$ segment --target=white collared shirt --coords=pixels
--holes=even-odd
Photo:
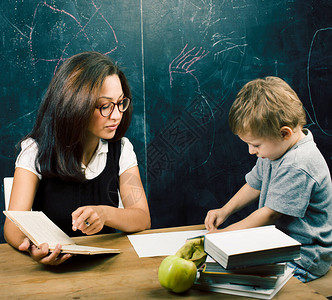
[[[41,180],[42,176],[36,171],[35,162],[38,149],[36,142],[31,138],[30,138],[21,142],[21,151],[18,156],[16,160],[15,167],[20,167],[30,171],[37,175]],[[92,179],[98,176],[104,169],[106,165],[108,149],[108,142],[104,140],[100,139],[97,149],[95,153],[91,159],[88,166],[82,165],[82,169],[84,170],[86,179]],[[119,176],[125,171],[137,165],[137,158],[132,145],[128,138],[124,137],[121,140],[121,152],[119,162]]]

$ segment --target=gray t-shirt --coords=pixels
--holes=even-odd
[[[246,176],[246,181],[252,188],[260,190],[259,207],[266,206],[273,210],[283,214],[277,221],[275,226],[298,241],[302,244],[301,251],[301,260],[296,262],[311,273],[318,276],[324,275],[330,268],[332,261],[332,189],[331,176],[326,162],[313,140],[313,136],[309,130],[303,129],[306,136],[295,145],[280,158],[274,161],[267,159],[258,158],[255,166]]]

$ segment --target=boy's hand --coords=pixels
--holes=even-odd
[[[227,218],[228,217],[224,212],[222,208],[219,209],[209,210],[205,219],[205,226],[208,231],[215,231],[219,228],[217,227],[222,224]]]

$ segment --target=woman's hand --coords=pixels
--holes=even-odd
[[[205,219],[205,226],[208,231],[215,231],[217,230],[219,225],[220,225],[227,219],[228,215],[224,213],[223,207],[219,209],[209,210]]]
[[[102,206],[83,206],[75,210],[72,214],[72,227],[73,231],[80,230],[87,235],[91,235],[101,231],[104,226],[106,219]]]
[[[24,251],[29,252],[30,256],[36,261],[42,264],[51,265],[58,265],[62,263],[68,259],[73,255],[70,254],[61,254],[61,246],[62,245],[58,244],[53,252],[49,253],[49,247],[47,243],[40,244],[40,248],[39,248],[32,243],[28,238],[25,238],[22,243],[18,248],[20,251]]]

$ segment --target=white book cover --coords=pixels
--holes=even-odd
[[[253,228],[232,231],[213,233],[205,235],[205,240],[207,240],[223,252],[228,256],[239,254],[265,250],[285,247],[301,245],[298,241],[287,235],[278,229],[273,225],[264,226]]]

